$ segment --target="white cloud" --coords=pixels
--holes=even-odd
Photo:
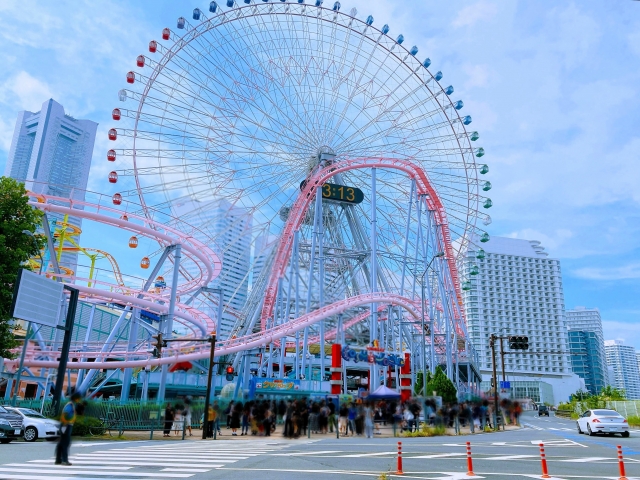
[[[0,101],[13,107],[17,107],[21,110],[39,111],[43,102],[54,96],[51,89],[47,83],[36,78],[25,71],[20,71],[14,76],[6,80],[2,85]]]
[[[609,281],[631,279],[636,279],[640,278],[640,262],[635,262],[630,264],[617,267],[595,268],[590,267],[580,268],[573,271],[572,274],[577,277],[589,280],[600,280]]]
[[[491,80],[495,80],[495,78],[489,78],[495,76],[495,74],[490,75],[489,67],[486,65],[462,65],[462,70],[467,74],[468,78],[464,85],[465,89],[470,89],[476,87],[485,87],[489,85]]]
[[[545,250],[549,252],[552,257],[556,257],[559,250],[573,237],[573,233],[569,230],[565,229],[558,229],[550,235],[530,228],[526,228],[521,230],[507,234],[505,237],[529,240],[536,240],[540,241]]]
[[[471,26],[482,20],[487,20],[492,18],[498,13],[498,6],[495,4],[482,1],[463,8],[459,11],[455,19],[453,20],[452,25],[457,28],[467,26]]]
[[[638,329],[637,324],[610,320],[603,320],[602,323],[605,340],[621,340],[637,349],[640,349],[640,329]]]

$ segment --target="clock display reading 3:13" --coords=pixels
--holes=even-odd
[[[322,187],[322,197],[325,199],[338,201],[357,204],[362,202],[364,198],[363,192],[357,188],[335,184],[325,183]]]

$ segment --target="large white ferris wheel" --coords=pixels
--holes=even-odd
[[[339,2],[323,5],[323,1],[229,0],[224,3],[211,2],[207,13],[196,7],[190,20],[179,17],[176,29],[164,28],[161,39],[149,42],[149,53],[137,57],[137,68],[127,74],[128,86],[119,93],[123,105],[113,112],[120,124],[108,134],[117,141],[107,157],[117,165],[109,178],[123,198],[134,197],[150,218],[158,211],[187,218],[209,237],[211,247],[226,245],[217,255],[228,258],[233,247],[222,240],[241,220],[252,245],[259,238],[273,238],[272,248],[254,252],[250,291],[244,306],[234,311],[236,320],[227,342],[228,346],[263,337],[264,365],[273,374],[298,376],[305,371],[310,345],[323,351],[333,341],[365,345],[375,341],[391,352],[409,351],[417,362],[432,369],[439,363],[461,384],[456,364],[464,357],[472,362],[473,349],[467,338],[461,291],[466,288],[458,272],[469,243],[487,240],[490,183],[483,176],[489,168],[478,160],[485,152],[474,143],[479,138],[454,91],[416,46],[407,48],[402,34],[392,34],[389,25],[378,26],[372,17],[360,18],[355,9],[345,14]],[[213,204],[230,212],[226,230],[209,222]],[[285,356],[285,347],[297,354],[289,372],[274,369]],[[304,316],[304,326],[286,329]],[[324,355],[320,355],[320,371],[325,372]]]

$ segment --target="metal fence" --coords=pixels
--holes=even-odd
[[[607,407],[615,410],[626,418],[630,416],[640,416],[640,401],[612,401],[607,403]]]
[[[114,424],[114,429],[124,431],[157,429],[163,426],[167,402],[160,404],[153,402],[144,402],[137,400],[132,400],[123,405],[118,401],[89,401],[85,407],[84,416],[105,419]],[[36,400],[17,400],[16,406],[42,411],[43,416],[54,417],[50,400],[44,402]],[[199,428],[204,410],[204,402],[194,402],[190,404],[191,412],[191,426]],[[217,399],[222,413],[226,409],[231,400],[226,399]],[[226,426],[227,416],[221,413],[219,421],[222,426]],[[180,400],[170,402],[173,407],[184,406],[184,402]]]

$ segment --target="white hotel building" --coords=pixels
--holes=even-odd
[[[570,395],[584,386],[584,382],[571,372],[560,263],[557,259],[549,258],[540,242],[494,236],[486,243],[476,242],[478,246],[471,245],[467,253],[462,271],[464,290],[464,301],[470,338],[480,356],[480,368],[484,382],[489,382],[492,375],[492,362],[489,341],[491,333],[506,337],[512,335],[528,336],[530,348],[527,352],[509,351],[508,341],[504,339],[506,379],[511,382],[511,395],[515,398],[530,398],[536,402],[555,404],[567,400]],[[503,379],[498,343],[497,348],[497,367],[499,380]]]
[[[607,362],[609,366],[613,369],[613,379],[612,383],[614,387],[625,390],[627,400],[640,400],[640,374],[637,354],[632,346],[626,345],[620,340],[606,340],[604,343]]]

